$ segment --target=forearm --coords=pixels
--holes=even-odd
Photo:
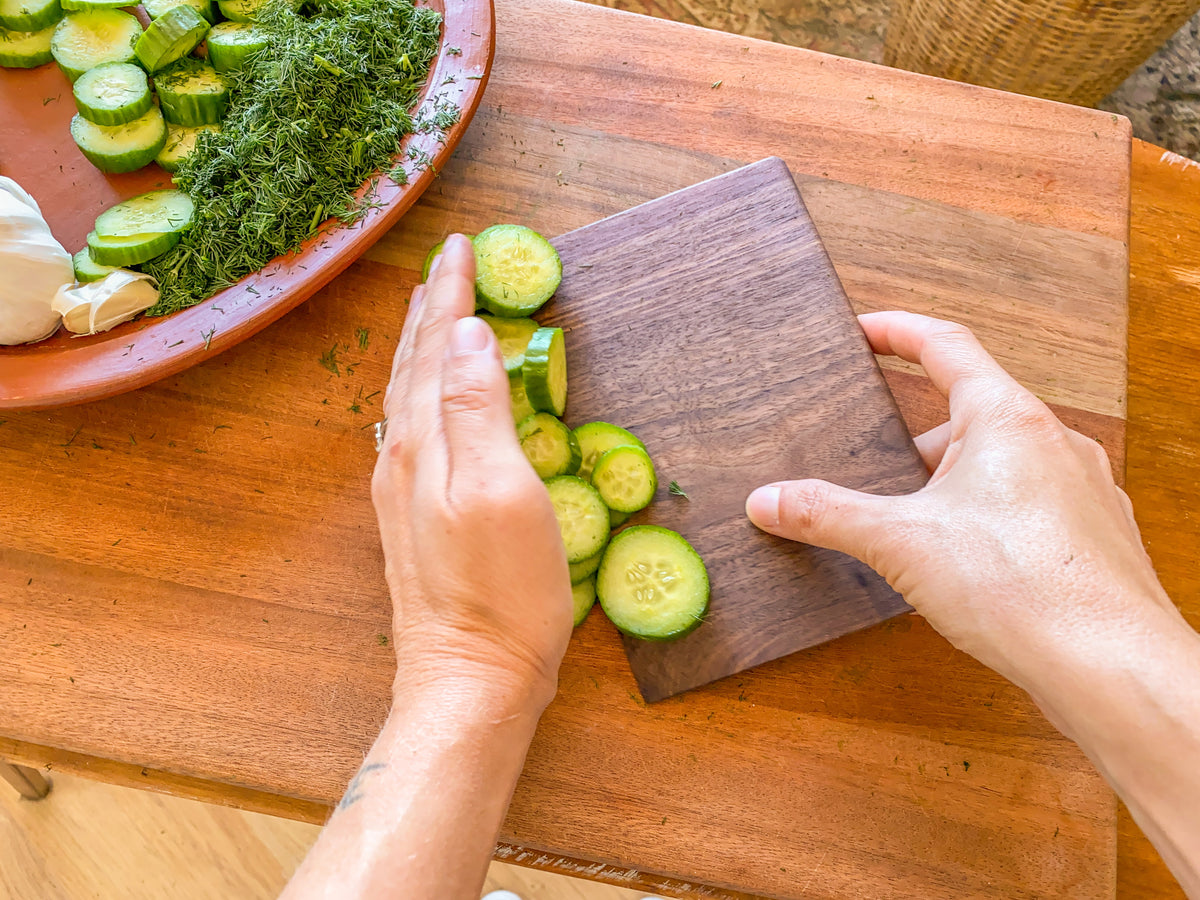
[[[1145,615],[1131,620],[1120,630],[1108,630],[1082,645],[1070,648],[1042,674],[1033,695],[1053,723],[1076,741],[1119,794],[1190,897],[1200,897],[1200,753],[1200,637],[1173,611],[1147,607]]]
[[[400,692],[387,723],[324,831],[282,896],[287,900],[402,897],[406,900],[477,900],[487,866],[541,709],[539,705],[499,694],[487,686],[461,684],[432,691]]]

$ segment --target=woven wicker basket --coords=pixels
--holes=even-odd
[[[1091,107],[1109,93],[1154,52],[1200,5],[1199,0],[896,0],[885,38],[884,62],[888,65],[942,77]]]

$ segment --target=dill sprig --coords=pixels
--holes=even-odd
[[[266,49],[249,58],[241,72],[231,75],[231,103],[220,132],[202,134],[193,153],[181,165],[174,179],[197,205],[192,226],[173,250],[141,267],[160,282],[160,299],[147,315],[164,315],[194,304],[297,247],[331,217],[342,223],[353,223],[377,202],[372,192],[360,199],[354,196],[368,176],[381,169],[395,171],[392,160],[403,137],[421,128],[447,128],[457,121],[458,108],[439,99],[428,117],[415,121],[410,111],[420,94],[439,45],[441,15],[430,9],[413,7],[411,0],[307,0],[295,11],[290,3],[271,3],[261,12],[258,27],[270,41]]]

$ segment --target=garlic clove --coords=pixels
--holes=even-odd
[[[122,269],[118,269],[97,281],[85,284],[67,284],[59,289],[52,302],[52,308],[61,315],[66,329],[77,335],[93,334],[105,331],[132,318],[154,305],[160,295],[156,283],[151,276]]]

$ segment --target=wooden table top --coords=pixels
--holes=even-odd
[[[1125,414],[1123,273],[1127,222],[1128,124],[1103,115],[555,0],[501,3],[494,81],[456,159],[410,217],[322,294],[250,342],[184,374],[122,398],[58,412],[10,415],[0,426],[0,480],[8,496],[0,520],[0,756],[319,822],[340,793],[385,713],[392,663],[381,561],[369,499],[370,431],[407,296],[426,248],[445,232],[510,218],[555,234],[772,152],[788,160],[849,293],[860,309],[895,304],[961,318],[978,328],[992,350],[1078,427],[1104,439],[1118,463],[1124,451]],[[650,708],[640,705],[615,635],[595,616],[576,637],[509,817],[499,857],[681,895],[868,896],[1112,896],[1161,896],[1169,880],[1126,822],[1116,866],[1113,802],[1081,755],[1050,728],[1021,693],[954,652],[918,619],[902,619]],[[1187,228],[1199,205],[1178,188],[1200,177],[1189,165],[1135,145],[1127,480],[1168,591],[1196,597],[1187,486],[1196,483],[1197,284]],[[933,423],[940,412],[918,375],[895,369],[888,376],[914,429]]]

